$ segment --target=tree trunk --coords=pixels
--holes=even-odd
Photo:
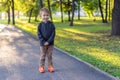
[[[35,21],[37,21],[37,14],[35,17]]]
[[[80,20],[80,0],[78,3],[78,20]]]
[[[112,31],[111,35],[113,35],[120,36],[120,0],[114,0],[114,6],[112,14]]]
[[[102,1],[98,0],[99,4],[99,7],[101,14],[103,24],[105,22],[104,17],[104,15],[102,9],[101,2]]]
[[[43,6],[43,4],[42,0],[40,0],[39,3],[40,4],[40,8],[44,7]]]
[[[7,10],[8,16],[8,24],[10,24],[10,6],[8,6],[8,12]]]
[[[70,10],[68,10],[68,21],[72,20],[70,18]],[[68,0],[68,8],[70,5],[70,0]]]
[[[61,21],[63,24],[63,15],[62,4],[62,0],[60,0],[60,5],[61,17]]]
[[[108,13],[108,0],[106,0],[106,4],[105,15],[106,13],[105,18],[105,23],[109,22],[107,21]]]
[[[15,21],[14,10],[14,0],[10,0],[12,1],[12,24],[15,25]]]
[[[50,0],[47,0],[48,4],[48,8],[50,12],[50,16],[52,22],[53,21],[52,18],[52,16],[50,4]]]
[[[110,8],[111,10],[110,6],[111,8],[110,4],[110,0],[109,1],[109,22],[110,20],[111,12]]]
[[[68,21],[71,21],[71,17],[70,16],[71,12],[69,10],[68,13]]]
[[[74,5],[74,0],[72,0],[72,18],[70,24],[70,26],[73,26],[74,18],[74,9],[75,5],[74,7],[75,3]]]
[[[28,23],[32,22],[31,21],[31,18],[33,9],[32,7],[29,14],[29,18]]]

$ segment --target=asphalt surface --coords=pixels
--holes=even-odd
[[[0,24],[0,80],[117,80],[112,76],[104,72],[97,69],[83,61],[82,61],[70,56],[62,51],[56,48],[54,49],[53,56],[53,61],[54,67],[56,71],[53,73],[48,72],[47,67],[45,67],[46,71],[45,73],[39,73],[38,69],[39,67],[39,59],[40,55],[39,44],[38,40],[33,38],[33,37],[22,31],[12,26],[9,26]],[[47,65],[47,62],[46,63]]]

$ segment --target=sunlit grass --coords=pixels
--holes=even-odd
[[[24,23],[24,21],[22,22],[17,21],[16,25],[20,25],[18,26],[17,27],[31,34],[32,35],[36,36],[37,28],[38,27],[33,24],[29,23],[25,21]]]
[[[115,52],[112,52],[108,50],[100,48],[93,47],[90,46],[85,48],[86,50],[81,49],[83,50],[80,49],[78,51],[82,53],[85,53],[91,56],[96,57],[96,59],[99,59],[107,62],[115,66],[116,66],[120,67],[120,55],[115,54]]]
[[[92,33],[86,32],[81,31],[73,29],[68,28],[70,29],[66,28],[64,30],[74,33],[87,35],[93,36],[97,35]],[[79,37],[80,37],[80,36],[79,35]]]
[[[7,24],[7,20],[5,19],[1,19],[0,22],[2,24]]]
[[[75,19],[74,24],[77,25],[94,25],[92,24],[97,25],[102,25],[103,24],[101,18],[102,17],[89,17],[91,18],[87,17],[81,17],[79,21],[76,16],[75,18],[74,21]],[[66,20],[67,20],[67,19],[66,18]]]

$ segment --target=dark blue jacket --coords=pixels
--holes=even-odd
[[[55,32],[55,28],[53,23],[49,21],[47,23],[41,22],[38,26],[38,30],[37,34],[38,32],[38,37],[40,41],[40,45],[43,46],[46,41],[47,43],[48,41],[49,45],[54,45]]]

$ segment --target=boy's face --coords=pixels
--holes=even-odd
[[[42,12],[41,14],[41,18],[43,22],[47,22],[49,18],[49,14],[45,12]]]

